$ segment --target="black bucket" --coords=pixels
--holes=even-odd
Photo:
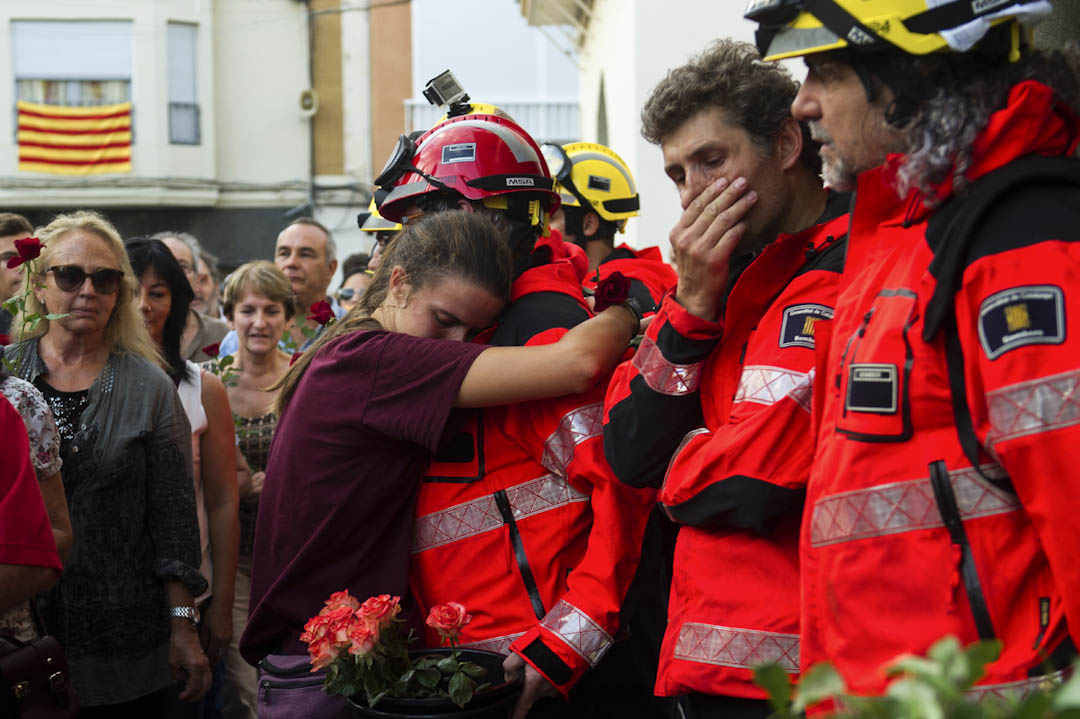
[[[522,690],[523,682],[521,678],[513,682],[504,680],[502,665],[505,656],[492,652],[470,649],[457,649],[461,660],[474,662],[486,670],[488,674],[483,681],[489,682],[491,686],[474,694],[472,700],[463,708],[457,706],[447,697],[409,698],[385,697],[378,701],[376,708],[369,708],[362,694],[348,698],[348,704],[354,717],[385,719],[437,719],[443,717],[453,717],[457,719],[508,719]],[[435,654],[450,656],[451,648],[414,649],[409,654],[414,657]]]

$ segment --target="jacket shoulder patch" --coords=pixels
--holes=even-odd
[[[788,306],[784,309],[778,347],[783,348],[799,346],[810,349],[815,349],[815,323],[820,320],[831,320],[834,315],[833,309],[824,305],[808,303]]]
[[[1062,344],[1065,340],[1064,296],[1062,288],[1052,285],[1027,285],[1007,289],[993,294],[982,301],[979,309],[978,332],[981,345],[988,358],[992,360],[1013,349],[1034,344]]]

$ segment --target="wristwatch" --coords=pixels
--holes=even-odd
[[[199,618],[198,611],[194,607],[188,606],[176,606],[169,609],[169,615],[172,617],[182,618],[190,620],[194,624],[198,624]]]

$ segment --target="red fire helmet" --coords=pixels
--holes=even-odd
[[[421,197],[431,193],[455,193],[468,200],[482,200],[512,193],[531,193],[542,202],[544,213],[551,214],[558,208],[560,200],[541,150],[531,136],[510,119],[488,114],[471,114],[448,118],[433,127],[415,141],[405,135],[401,136],[386,166],[375,181],[386,194],[379,206],[380,215],[394,222],[400,222],[407,209]]]

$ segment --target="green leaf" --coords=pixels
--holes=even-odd
[[[437,664],[437,668],[443,673],[450,674],[459,670],[459,662],[453,657],[449,656],[440,660]]]
[[[1054,690],[1052,697],[1052,706],[1056,712],[1061,712],[1065,710],[1080,709],[1080,666],[1074,666],[1073,674],[1068,680]]]
[[[9,360],[6,356],[2,358],[3,365],[9,372],[14,373],[18,370],[14,362]]]
[[[368,704],[369,708],[374,708],[381,699],[388,694],[388,690],[382,690],[368,698]]]
[[[824,662],[813,666],[803,676],[799,684],[798,692],[792,708],[795,713],[804,711],[807,707],[821,702],[846,691],[846,684],[830,663]]]
[[[1023,700],[1013,713],[1014,719],[1042,719],[1047,713],[1051,704],[1051,696],[1037,692],[1030,695]]]
[[[437,686],[441,678],[441,674],[437,669],[431,668],[416,668],[416,676],[417,680],[421,685],[430,689]]]
[[[439,655],[426,655],[415,661],[415,669],[431,669],[436,667],[443,657]]]
[[[487,676],[487,670],[473,662],[468,661],[460,663],[460,669],[469,676],[475,679],[480,679]]]
[[[451,700],[458,706],[464,708],[467,703],[471,700],[476,686],[474,681],[462,672],[455,672],[450,679],[448,691]]]
[[[768,700],[773,709],[778,712],[783,712],[787,711],[791,698],[791,685],[787,673],[775,662],[754,667],[754,681],[768,693]]]
[[[66,313],[49,313],[44,315],[44,319],[52,321],[61,319],[69,315]]]
[[[945,719],[945,712],[939,696],[931,685],[915,678],[905,678],[892,682],[886,690],[887,696],[895,698],[900,702],[904,709],[900,716],[908,717],[912,719]]]
[[[19,311],[21,302],[21,296],[14,296],[0,303],[0,304],[8,313],[14,316]]]
[[[26,317],[24,322],[28,329],[33,330],[35,329],[43,318],[41,315],[34,314]]]
[[[235,358],[234,355],[228,355],[219,360],[217,364],[220,369],[224,370],[234,363]]]
[[[985,666],[997,660],[1001,653],[1003,645],[1002,640],[994,639],[974,643],[968,646],[965,652],[970,665],[972,683],[982,678],[985,674]]]

